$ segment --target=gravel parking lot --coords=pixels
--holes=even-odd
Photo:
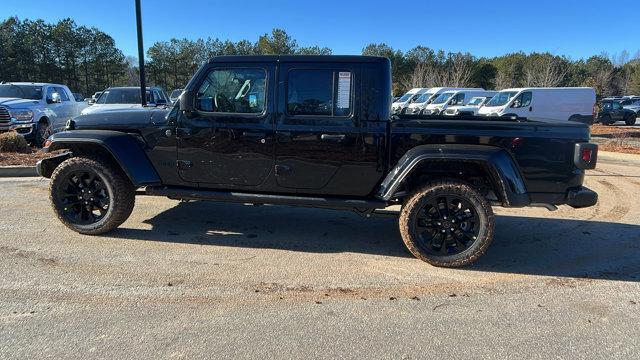
[[[119,230],[102,237],[83,236],[66,229],[54,216],[48,202],[47,181],[39,179],[0,179],[0,358],[263,358],[269,356],[280,358],[508,358],[640,358],[640,161],[625,155],[605,156],[600,158],[598,169],[590,172],[586,184],[601,194],[598,206],[580,210],[563,207],[554,213],[543,209],[498,209],[497,234],[489,252],[472,267],[457,270],[434,268],[410,256],[401,242],[395,218],[364,219],[352,213],[325,210],[196,202],[187,204],[161,198],[139,197],[133,215]]]

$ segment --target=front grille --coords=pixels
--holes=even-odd
[[[8,110],[4,107],[0,106],[0,124],[5,124],[10,122],[11,121],[11,117]]]

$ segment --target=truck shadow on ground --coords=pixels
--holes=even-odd
[[[381,255],[385,256],[414,258],[405,248],[399,233],[396,218],[390,217],[367,219],[353,213],[331,210],[298,208],[283,206],[258,206],[204,202],[193,202],[188,204],[182,203],[143,222],[153,226],[151,230],[121,228],[112,234],[112,237],[141,240],[230,247],[276,249],[315,253],[337,253],[348,252]],[[631,281],[640,281],[640,226],[608,222],[562,219],[510,216],[498,216],[495,238],[487,253],[466,270]]]

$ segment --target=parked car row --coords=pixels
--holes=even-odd
[[[590,124],[594,122],[595,115],[594,107],[596,98],[594,89],[585,87],[563,88],[516,88],[499,91],[491,91],[478,88],[418,88],[412,89],[392,104],[394,114],[402,116],[422,116],[426,117],[442,115],[453,116],[514,116],[534,119],[547,122],[557,122],[572,121]]]
[[[17,82],[14,83],[0,83],[0,132],[15,131],[23,136],[34,146],[41,146],[46,138],[51,134],[64,129],[68,121],[80,115],[105,111],[141,108],[140,87],[112,87],[95,93],[89,98],[83,98],[82,94],[72,93],[66,85],[47,83]],[[148,87],[147,92],[147,105],[152,106],[162,106],[174,103],[177,98],[171,99],[164,90],[158,87]],[[178,97],[183,90],[179,89],[174,91]]]

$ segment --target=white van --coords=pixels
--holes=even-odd
[[[495,116],[517,116],[545,122],[556,122],[573,121],[592,124],[594,119],[594,108],[596,97],[594,88],[576,87],[574,88],[516,88],[503,90],[498,93],[483,107],[479,109],[478,115]]]
[[[392,104],[392,110],[394,114],[398,114],[402,112],[402,110],[412,103],[421,95],[429,90],[428,88],[415,88],[410,90],[406,93],[400,98]]]
[[[486,91],[485,95],[472,97],[466,104],[462,105],[458,105],[450,106],[444,111],[444,115],[452,116],[461,115],[477,115],[479,109],[487,103],[498,91]]]
[[[484,96],[487,91],[481,88],[461,88],[459,89],[452,89],[443,92],[434,99],[428,104],[427,104],[422,112],[423,115],[438,115],[442,113],[450,106],[465,105],[472,98],[478,96]]]
[[[420,114],[422,110],[443,92],[448,90],[452,90],[455,88],[441,87],[434,88],[430,88],[424,93],[419,96],[413,103],[409,104],[405,113],[408,114],[415,115]]]

